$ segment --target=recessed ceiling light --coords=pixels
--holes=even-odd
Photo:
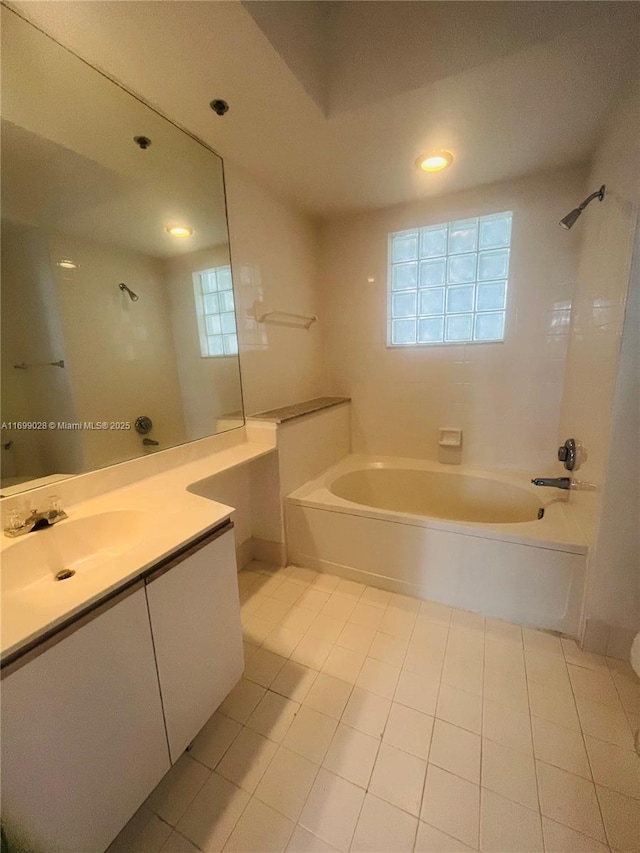
[[[453,155],[448,151],[443,150],[422,155],[418,159],[415,164],[418,168],[426,172],[433,172],[442,170],[450,166],[453,161]]]
[[[58,266],[65,269],[76,269],[78,265],[72,261],[68,259],[62,259],[56,263]]]
[[[189,228],[182,226],[167,226],[165,230],[174,237],[178,237],[183,238],[192,236],[193,230]]]

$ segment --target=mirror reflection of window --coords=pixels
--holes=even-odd
[[[238,343],[236,330],[231,270],[229,265],[193,272],[194,292],[200,338],[201,357],[223,357],[238,354]]]

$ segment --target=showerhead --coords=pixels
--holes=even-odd
[[[591,201],[597,198],[601,201],[603,200],[605,193],[605,185],[602,185],[599,190],[593,193],[584,200],[579,206],[568,213],[565,217],[560,220],[560,226],[566,230],[570,230],[580,216],[582,212]]]
[[[133,291],[124,283],[120,283],[119,286],[120,290],[127,293],[131,300],[134,302],[139,300],[139,296]]]

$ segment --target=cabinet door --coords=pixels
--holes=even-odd
[[[53,853],[102,853],[170,767],[144,588],[140,588],[95,611],[81,627],[72,626],[64,637],[2,680],[2,816],[9,840],[19,840],[25,849]]]
[[[202,547],[162,574],[150,577],[146,589],[171,758],[174,763],[239,679],[244,666],[233,531],[228,531]]]

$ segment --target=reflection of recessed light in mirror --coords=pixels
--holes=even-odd
[[[165,230],[170,234],[175,237],[179,237],[183,238],[191,236],[193,234],[193,230],[183,226],[167,226]]]
[[[416,162],[415,165],[420,169],[427,172],[433,172],[443,170],[452,164],[453,160],[453,155],[448,151],[443,150],[429,154],[421,155]]]
[[[78,265],[72,261],[68,259],[62,259],[56,263],[58,266],[65,269],[76,269]]]

